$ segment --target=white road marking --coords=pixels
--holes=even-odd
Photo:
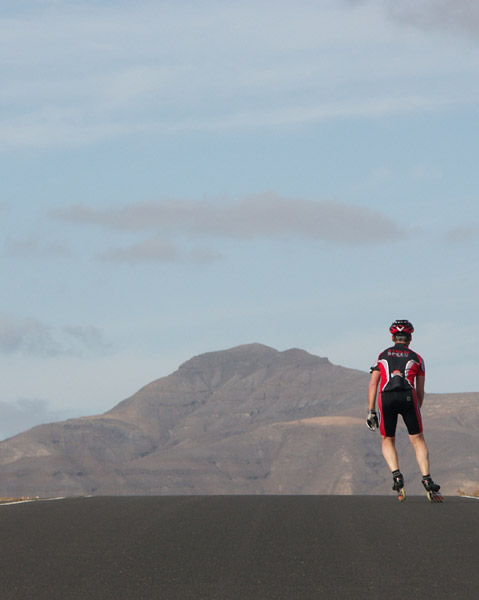
[[[31,498],[27,499],[15,500],[8,502],[0,502],[0,506],[5,506],[24,503],[36,502],[43,501],[47,501],[62,500],[66,498],[67,497],[56,497],[54,498]]]

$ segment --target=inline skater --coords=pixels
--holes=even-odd
[[[432,480],[430,473],[428,448],[423,435],[423,427],[420,410],[424,400],[425,378],[425,366],[422,357],[409,348],[414,330],[413,324],[406,320],[396,320],[391,324],[390,331],[394,345],[381,352],[371,370],[371,376],[368,394],[368,409],[367,426],[374,431],[378,426],[382,437],[382,454],[393,475],[393,490],[397,491],[399,500],[405,500],[404,479],[399,467],[395,438],[398,416],[401,415],[407,428],[410,441],[415,451],[416,459],[422,475],[422,483],[430,501],[441,501],[442,497],[438,494],[440,486]],[[376,410],[376,399],[378,404],[379,418]]]

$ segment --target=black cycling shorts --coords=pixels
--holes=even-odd
[[[395,437],[398,415],[401,415],[407,428],[409,435],[415,435],[423,432],[422,420],[415,390],[381,392],[378,403],[380,418],[380,431],[383,436],[390,437]]]

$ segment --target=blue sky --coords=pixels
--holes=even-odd
[[[428,392],[477,391],[478,199],[479,7],[467,0],[382,0],[214,1],[4,0],[0,13],[0,173],[2,184],[0,266],[3,280],[0,309],[1,438],[42,422],[106,411],[148,382],[168,374],[193,355],[257,341],[282,350],[296,346],[345,366],[366,371],[389,341],[388,326],[395,318],[408,318],[415,324],[414,348],[426,358]]]

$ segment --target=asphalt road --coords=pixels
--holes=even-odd
[[[402,505],[394,497],[362,496],[214,496],[210,497],[109,497],[81,498],[0,506],[0,590],[2,600],[174,600],[307,600],[325,598],[336,600],[454,598],[467,599],[479,597],[479,501],[447,497],[444,504],[432,505],[423,497],[410,497]]]

